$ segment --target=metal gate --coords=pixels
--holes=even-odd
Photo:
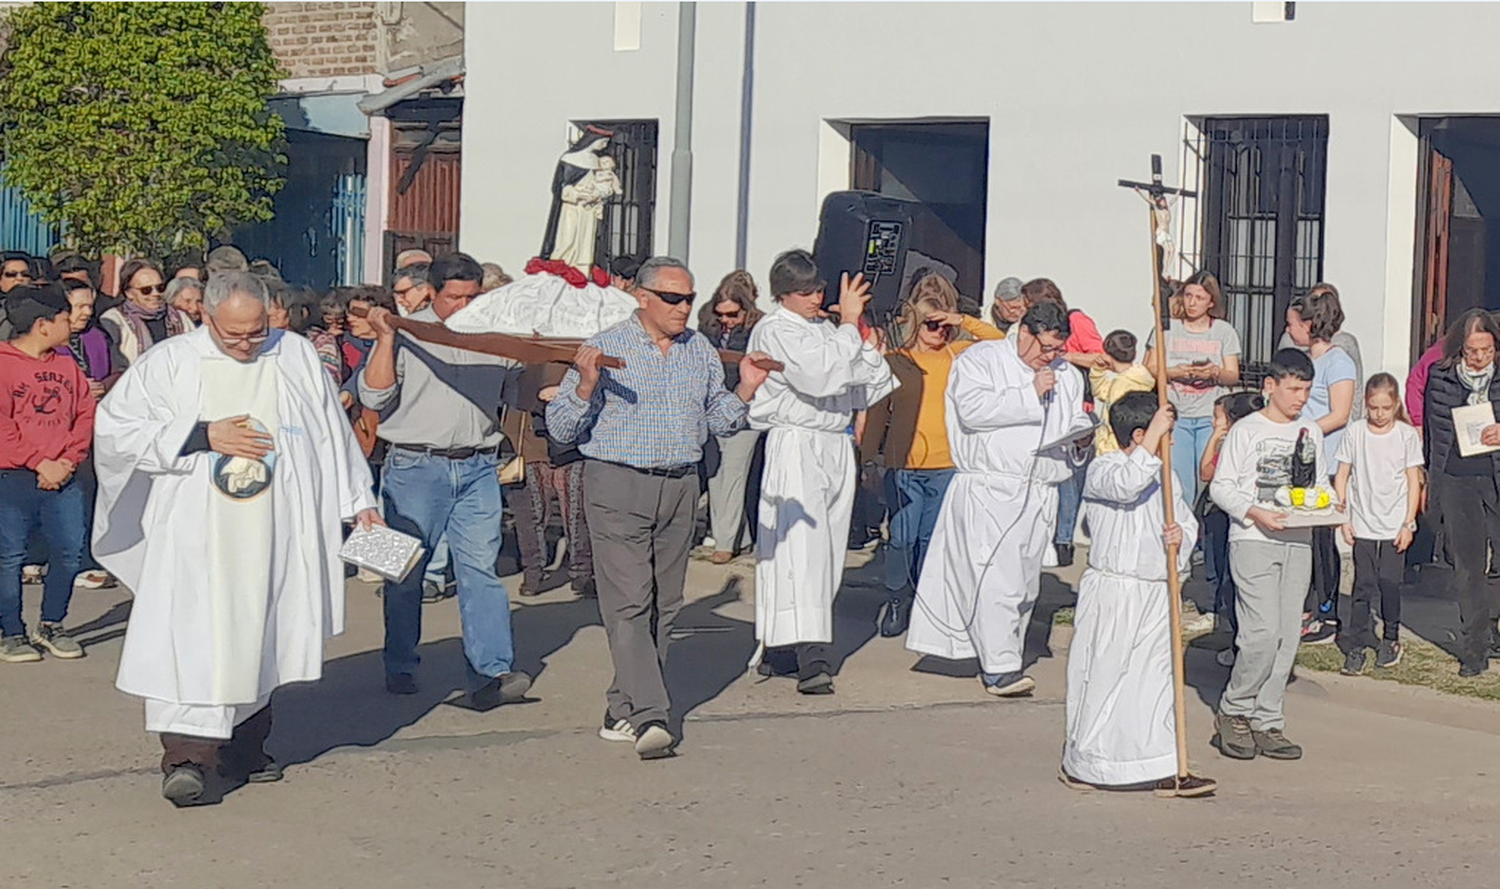
[[[1286,308],[1294,296],[1305,293],[1322,278],[1328,126],[1328,116],[1263,118],[1207,118],[1202,122],[1197,153],[1203,164],[1201,266],[1218,277],[1225,297],[1227,318],[1241,334],[1245,383],[1257,384],[1263,364],[1269,361],[1284,330]]]
[[[365,251],[366,176],[362,173],[347,173],[338,177],[330,211],[330,232],[335,244],[336,283],[346,286],[362,283]]]
[[[47,256],[61,240],[59,228],[45,222],[33,212],[31,206],[18,188],[0,185],[0,249],[23,251],[34,256]]]

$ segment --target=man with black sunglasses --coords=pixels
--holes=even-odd
[[[632,317],[591,338],[581,347],[545,414],[549,433],[560,443],[576,442],[584,458],[584,510],[592,544],[599,605],[615,669],[600,736],[605,740],[630,742],[642,760],[670,757],[678,744],[668,728],[670,699],[662,676],[673,622],[682,606],[688,553],[692,547],[699,487],[698,468],[706,433],[724,436],[744,427],[748,404],[768,375],[755,362],[767,356],[750,353],[740,363],[738,388],[726,390],[724,365],[710,342],[686,327],[695,295],[693,276],[679,260],[656,256],[640,265],[633,290],[640,308]],[[622,358],[624,368],[601,369],[603,354]]]

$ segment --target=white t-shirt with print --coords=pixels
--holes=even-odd
[[[1408,492],[1406,469],[1424,466],[1421,439],[1411,424],[1397,422],[1386,432],[1378,433],[1370,429],[1365,419],[1348,424],[1335,456],[1337,464],[1350,464],[1351,470],[1348,491],[1350,516],[1356,538],[1383,541],[1394,541],[1405,522]]]

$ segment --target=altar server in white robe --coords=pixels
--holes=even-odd
[[[859,323],[871,290],[861,276],[843,276],[836,322],[824,318],[821,306],[825,287],[812,256],[795,249],[777,257],[769,274],[770,287],[779,307],[760,321],[750,336],[749,350],[766,353],[786,367],[770,374],[749,405],[749,427],[767,430],[756,546],[756,635],[760,643],[752,663],[768,675],[770,663],[762,663],[764,650],[795,646],[799,693],[832,694],[832,671],[826,648],[833,638],[833,600],[841,583],[857,482],[855,446],[847,432],[854,413],[885,397],[898,385],[878,348],[862,339]]]
[[[1197,523],[1180,493],[1174,490],[1174,524],[1166,524],[1159,446],[1175,420],[1171,406],[1159,406],[1155,393],[1135,391],[1110,406],[1111,429],[1124,449],[1100,456],[1088,467],[1083,492],[1083,510],[1092,538],[1088,567],[1081,579],[1067,668],[1066,735],[1059,780],[1071,788],[1153,789],[1162,782],[1178,796],[1202,796],[1216,789],[1212,780],[1188,775],[1178,785],[1166,546],[1178,544],[1178,571],[1188,572],[1192,546],[1181,547],[1182,541],[1197,539]]]
[[[1022,671],[1025,633],[1038,594],[1043,555],[1050,545],[1057,512],[1057,485],[1074,473],[1064,447],[1044,447],[1089,430],[1094,423],[1082,406],[1083,377],[1062,359],[1071,329],[1066,313],[1054,304],[1039,303],[1029,308],[1008,339],[976,343],[954,360],[946,392],[948,437],[957,472],[945,495],[918,585],[905,647],[914,652],[955,660],[978,658],[984,689],[1003,698],[1031,694],[1036,684]]]
[[[379,525],[369,471],[330,380],[309,340],[267,326],[269,299],[264,283],[247,273],[216,273],[205,289],[203,327],[160,344],[134,363],[97,410],[96,461],[99,489],[93,541],[95,556],[136,595],[117,677],[118,689],[145,699],[146,729],[162,735],[163,796],[179,806],[199,802],[214,768],[232,780],[275,781],[282,771],[263,749],[271,724],[270,695],[280,684],[321,678],[324,639],[343,631],[345,574],[338,557],[343,519]]]

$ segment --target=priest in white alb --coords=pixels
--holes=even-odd
[[[371,475],[329,378],[309,340],[268,326],[269,299],[264,283],[247,273],[216,273],[205,289],[203,327],[155,345],[133,364],[97,410],[96,463],[99,487],[93,542],[94,554],[135,596],[116,683],[121,690],[145,700],[146,729],[162,735],[163,796],[179,806],[199,802],[214,769],[231,780],[259,782],[279,780],[282,771],[263,749],[271,725],[270,696],[282,684],[321,678],[325,639],[344,629],[344,570],[338,557],[344,521],[383,525],[374,507]]]
[[[1175,796],[1196,797],[1214,792],[1213,780],[1190,775],[1177,779],[1176,741],[1167,558],[1167,545],[1178,545],[1178,571],[1189,570],[1191,546],[1181,547],[1182,541],[1196,539],[1198,526],[1181,494],[1174,491],[1174,523],[1166,524],[1161,461],[1156,455],[1174,420],[1171,406],[1159,406],[1156,393],[1134,392],[1119,399],[1110,408],[1110,428],[1123,449],[1100,456],[1088,467],[1083,492],[1083,512],[1090,530],[1089,565],[1080,582],[1067,668],[1066,734],[1059,780],[1072,789],[1170,789]]]
[[[822,303],[825,287],[811,254],[795,249],[776,258],[768,280],[779,307],[759,322],[750,335],[749,350],[766,353],[786,367],[770,374],[750,404],[749,427],[767,430],[756,545],[756,635],[760,644],[751,665],[770,673],[765,650],[792,648],[797,660],[798,692],[827,695],[833,691],[832,671],[826,647],[833,640],[833,600],[841,583],[857,481],[857,459],[848,431],[854,414],[886,396],[898,385],[878,348],[862,338],[859,322],[869,298],[869,287],[860,276],[843,276],[837,323],[823,317]]]
[[[953,363],[946,392],[946,427],[957,472],[945,495],[918,585],[905,647],[914,652],[955,660],[978,658],[984,689],[1001,698],[1029,694],[1035,682],[1023,672],[1024,636],[1038,595],[1043,555],[1049,546],[1057,513],[1057,485],[1074,473],[1061,443],[1092,428],[1093,421],[1082,407],[1083,377],[1062,359],[1070,327],[1067,315],[1055,304],[1039,303],[1031,307],[1005,340],[979,342],[962,353]]]

